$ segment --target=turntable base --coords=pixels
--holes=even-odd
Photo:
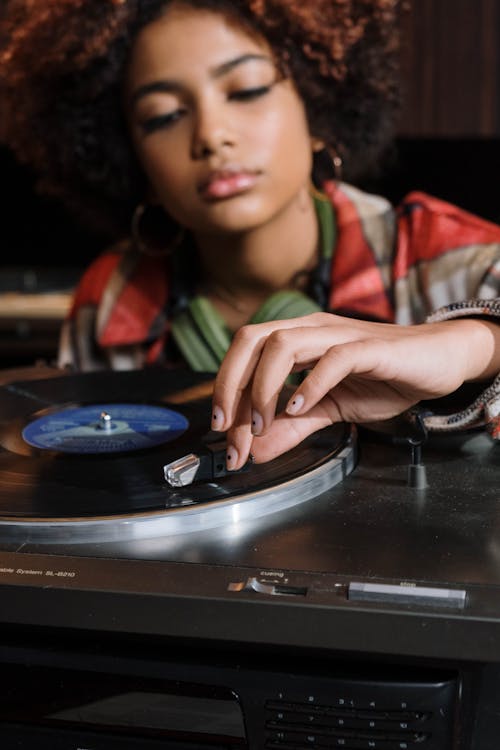
[[[292,601],[307,605],[317,597],[331,608],[390,607],[398,613],[455,610],[459,620],[500,617],[500,464],[497,446],[482,431],[430,438],[422,448],[428,486],[417,490],[407,484],[411,452],[407,442],[387,434],[340,425],[325,429],[273,462],[179,488],[168,487],[163,476],[163,464],[189,452],[205,450],[210,413],[211,376],[160,369],[69,375],[47,367],[3,374],[0,397],[0,553],[13,553],[17,563],[3,565],[0,580],[22,586],[71,580],[71,585],[84,586],[90,570],[107,570],[118,589],[142,591],[145,571],[182,566],[183,591],[204,592],[213,573],[213,591],[224,591],[230,602],[261,596],[277,599],[262,585],[286,584],[302,593]],[[173,439],[144,448],[142,441],[124,453],[65,452],[34,447],[22,438],[27,426],[57,428],[56,437],[61,437],[59,421],[84,405],[125,401],[171,410],[186,421]],[[448,592],[442,597],[410,597],[408,589],[380,598],[364,594],[363,604],[346,588],[351,582],[419,585]],[[133,421],[126,426],[126,437],[134,440],[140,428]],[[419,649],[408,641],[405,647],[412,652]],[[392,648],[391,638],[384,639],[385,648]],[[484,653],[476,638],[474,651]]]

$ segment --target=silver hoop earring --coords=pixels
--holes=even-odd
[[[338,182],[342,180],[343,170],[343,161],[341,156],[337,152],[333,152],[329,151],[330,158],[331,158],[334,176],[335,181]]]
[[[131,233],[135,246],[141,253],[153,257],[161,257],[170,255],[183,241],[185,234],[185,229],[172,221],[160,205],[140,203],[133,212],[131,223]]]

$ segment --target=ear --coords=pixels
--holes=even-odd
[[[324,141],[320,139],[313,136],[311,136],[311,148],[313,153],[317,153],[323,150],[326,146]]]

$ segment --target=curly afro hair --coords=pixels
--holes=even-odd
[[[373,164],[394,135],[395,117],[399,108],[399,17],[403,4],[402,0],[166,0],[8,0],[0,18],[0,95],[4,112],[3,139],[21,162],[30,166],[38,177],[38,190],[57,197],[85,223],[115,239],[128,231],[131,213],[144,194],[144,178],[132,148],[122,108],[122,77],[132,43],[140,28],[157,18],[172,1],[218,12],[269,40],[281,70],[292,76],[305,103],[312,135],[339,151],[345,163],[344,178],[356,181]]]

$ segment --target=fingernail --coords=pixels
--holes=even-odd
[[[226,452],[226,468],[230,471],[235,469],[238,458],[238,453],[234,446],[228,446]]]
[[[288,403],[286,408],[286,412],[291,415],[297,414],[302,407],[304,403],[304,397],[300,394],[296,394]]]
[[[212,429],[216,431],[221,430],[224,423],[224,414],[221,408],[215,405],[212,412]]]
[[[263,418],[256,410],[252,410],[252,420],[251,431],[253,435],[258,435],[262,432],[263,426]]]

